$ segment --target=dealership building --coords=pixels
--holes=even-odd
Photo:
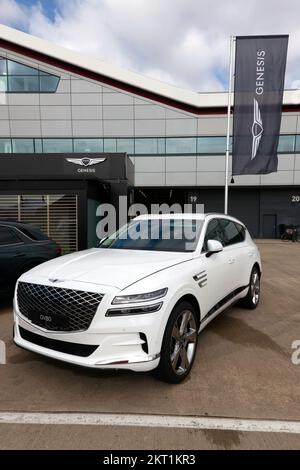
[[[0,25],[0,219],[14,219],[38,224],[51,237],[57,240],[66,252],[96,244],[95,229],[98,219],[96,209],[101,203],[112,202],[116,207],[119,195],[128,196],[128,201],[145,204],[149,209],[152,204],[204,204],[206,212],[224,212],[224,199],[227,93],[199,93],[175,87],[79,54],[7,27]],[[275,238],[279,236],[282,224],[300,224],[300,90],[287,90],[284,94],[283,111],[278,152],[278,172],[267,175],[235,176],[229,187],[229,213],[244,221],[254,237]]]

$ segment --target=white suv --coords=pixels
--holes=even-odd
[[[246,308],[255,309],[259,301],[260,292],[261,262],[259,252],[243,223],[232,217],[220,214],[170,214],[141,216],[136,218],[113,235],[101,241],[98,247],[75,253],[44,263],[21,276],[17,283],[14,304],[14,339],[16,344],[31,351],[74,364],[102,369],[130,369],[136,371],[154,370],[159,377],[168,382],[177,383],[183,380],[191,370],[195,356],[199,332],[215,317],[228,306],[239,300]]]

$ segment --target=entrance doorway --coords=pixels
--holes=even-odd
[[[275,214],[264,214],[263,217],[263,238],[272,239],[276,238],[277,234],[277,215]]]

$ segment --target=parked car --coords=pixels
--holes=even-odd
[[[37,265],[56,257],[61,254],[61,250],[58,244],[51,240],[38,228],[29,224],[17,222],[0,220],[0,296],[12,294],[17,280],[20,275]]]
[[[116,233],[100,242],[99,247],[72,254],[44,263],[21,276],[16,291],[14,313],[14,339],[16,344],[31,351],[74,364],[101,369],[130,369],[136,371],[155,370],[156,375],[167,382],[178,383],[188,375],[194,362],[199,332],[218,314],[239,299],[246,308],[253,309],[257,307],[260,296],[261,263],[259,252],[244,224],[233,217],[213,214],[189,215],[174,214],[141,216],[134,219]]]

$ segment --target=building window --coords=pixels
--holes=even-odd
[[[10,153],[12,152],[11,143],[11,139],[0,139],[0,153]]]
[[[33,153],[35,152],[34,145],[34,140],[32,139],[12,139],[12,153]]]
[[[48,138],[43,139],[37,138],[0,138],[0,153],[73,153],[108,153],[125,152],[131,155],[164,155],[168,154],[195,155],[224,155],[226,147],[226,137],[213,137],[175,138],[125,138]],[[279,139],[278,153],[284,154],[285,153],[300,152],[300,135],[281,135]],[[197,141],[197,151],[194,149]]]
[[[74,139],[74,152],[77,153],[93,152],[94,153],[99,152],[103,152],[103,139],[85,139],[81,138],[83,139]]]
[[[278,152],[279,153],[287,153],[294,152],[295,150],[295,135],[282,135],[279,137]]]
[[[43,139],[43,152],[46,153],[73,153],[73,150],[72,139]]]
[[[126,138],[122,139],[117,139],[117,152],[126,152],[130,154],[134,154],[134,139]]]
[[[107,152],[112,153],[117,152],[117,144],[116,139],[104,139],[104,152]]]
[[[135,153],[138,154],[157,154],[158,152],[158,139],[156,138],[139,138],[135,139]]]
[[[224,154],[226,150],[226,137],[212,136],[210,137],[198,137],[197,142],[197,153],[202,154]]]
[[[34,139],[34,143],[35,153],[43,153],[42,140],[43,139]]]
[[[196,138],[194,137],[188,137],[186,138],[183,137],[179,138],[166,138],[166,153],[169,154],[195,154],[196,152]]]
[[[0,91],[11,93],[54,93],[56,90],[60,79],[59,77],[30,66],[25,65],[18,62],[0,57]]]

